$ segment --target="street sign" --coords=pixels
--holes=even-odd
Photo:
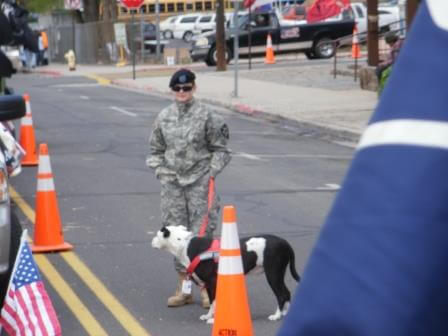
[[[121,3],[126,7],[129,9],[138,9],[144,2],[144,0],[121,0]]]

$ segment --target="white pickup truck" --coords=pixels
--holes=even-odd
[[[400,28],[400,18],[404,15],[400,15],[400,5],[390,5],[382,3],[378,6],[379,28],[380,33],[392,30],[396,30]],[[361,2],[352,2],[350,5],[351,8],[349,16],[354,18],[357,28],[359,34],[366,33],[367,31],[367,6]],[[306,19],[306,6],[302,5],[290,5],[282,9],[283,22],[291,21],[294,22],[304,22]],[[324,20],[324,22],[341,21],[347,16],[346,10],[342,13]]]

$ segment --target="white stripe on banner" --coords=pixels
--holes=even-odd
[[[358,150],[370,147],[384,145],[407,145],[439,148],[444,149],[448,149],[448,122],[429,121],[405,119],[400,120],[394,120],[375,123],[367,127],[362,136],[358,145]]]
[[[38,178],[37,189],[39,191],[55,191],[55,188],[53,178]]]
[[[441,28],[447,30],[448,30],[448,1],[444,0],[427,0],[427,4],[432,18],[436,24],[437,25]]]
[[[238,249],[240,248],[238,235],[236,223],[225,223],[223,225],[221,241],[221,249]]]
[[[40,155],[39,158],[38,174],[46,174],[51,173],[50,157],[47,155]]]
[[[243,269],[241,256],[220,256],[219,260],[218,273],[218,274],[223,275],[234,275],[243,274]]]

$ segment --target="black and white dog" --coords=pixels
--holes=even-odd
[[[293,277],[298,283],[301,279],[295,268],[295,255],[293,249],[287,241],[277,236],[271,235],[259,235],[240,239],[240,245],[244,274],[252,273],[257,274],[265,273],[267,280],[277,299],[278,305],[276,312],[268,317],[273,321],[281,319],[288,311],[291,295],[285,284],[284,279],[288,263]],[[158,231],[152,242],[152,247],[157,249],[166,250],[178,258],[183,265],[187,268],[196,257],[208,250],[212,243],[212,238],[202,238],[195,236],[183,226],[166,226]],[[216,291],[218,264],[212,259],[200,261],[194,271],[197,277],[205,284],[211,304],[210,309],[207,314],[201,316],[200,320],[207,320],[207,323],[214,323],[214,303]]]

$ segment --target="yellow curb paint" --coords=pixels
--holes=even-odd
[[[112,294],[106,287],[75,254],[74,252],[61,252],[60,255],[85,284],[104,305],[122,326],[130,335],[151,336],[116,298]],[[42,272],[61,297],[90,335],[107,335],[86,307],[82,303],[61,276],[44,255],[39,255],[35,255],[38,266],[42,268]],[[10,193],[14,201],[30,221],[34,224],[35,213],[32,209],[13,187],[10,186]]]
[[[107,85],[111,84],[111,80],[110,80],[106,78],[91,74],[89,75],[85,75],[85,77],[95,80],[100,84],[103,85]]]

